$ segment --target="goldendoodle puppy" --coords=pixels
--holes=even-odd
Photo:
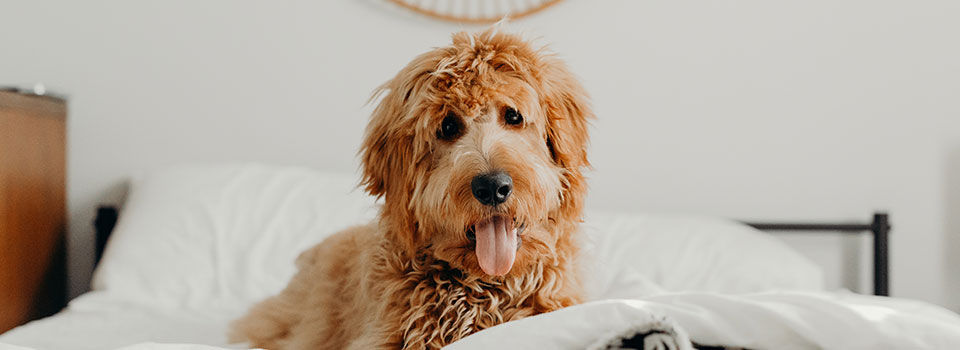
[[[588,119],[593,118],[583,88],[559,60],[518,37],[491,29],[477,34],[455,33],[452,44],[420,55],[375,93],[382,98],[369,123],[361,151],[364,190],[385,199],[377,222],[339,232],[303,254],[296,261],[299,271],[284,291],[254,306],[247,315],[233,324],[232,339],[271,349],[309,349],[438,348],[493,325],[577,304],[582,297],[577,260],[578,229],[587,185],[581,171],[589,166],[586,153]]]

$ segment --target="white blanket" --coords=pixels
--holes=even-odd
[[[840,293],[766,292],[753,294],[729,295],[714,293],[669,293],[637,299],[600,300],[508,323],[479,332],[451,345],[449,349],[513,349],[534,348],[573,349],[600,348],[636,334],[647,334],[648,344],[657,344],[662,349],[688,349],[691,344],[759,349],[960,349],[960,316],[937,306],[918,301]],[[238,347],[224,343],[223,333],[230,315],[240,310],[223,311],[218,316],[216,311],[153,310],[146,306],[135,306],[117,303],[112,306],[107,296],[78,300],[65,314],[21,328],[0,337],[0,343],[39,349],[120,348],[135,350],[164,349],[217,349]]]
[[[938,307],[915,301],[849,294],[783,292],[736,295],[680,293],[667,294],[641,299],[596,301],[502,325],[474,334],[449,347],[455,349],[542,348],[583,349],[625,334],[630,330],[649,326],[662,329],[681,350],[687,335],[692,342],[702,345],[764,349],[960,349],[960,316]],[[656,337],[654,344],[664,343],[663,337]],[[680,329],[673,329],[674,322]]]

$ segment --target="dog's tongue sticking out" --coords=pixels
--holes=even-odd
[[[474,228],[476,240],[476,247],[475,251],[480,266],[484,272],[490,275],[501,276],[509,272],[515,260],[517,248],[517,233],[511,220],[496,216],[491,219],[476,224]]]

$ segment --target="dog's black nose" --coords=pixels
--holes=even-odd
[[[513,182],[511,176],[505,172],[500,171],[493,172],[479,175],[473,178],[471,185],[472,193],[477,200],[484,205],[495,206],[506,201],[512,191]]]

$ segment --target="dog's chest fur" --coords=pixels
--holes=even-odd
[[[427,348],[439,348],[480,330],[505,322],[557,309],[572,304],[574,299],[562,295],[556,288],[544,288],[544,282],[553,280],[556,271],[537,266],[522,274],[508,276],[500,280],[485,280],[465,275],[458,270],[450,268],[446,263],[421,256],[412,263],[405,265],[402,271],[402,284],[392,292],[405,297],[388,299],[407,301],[387,306],[386,312],[398,320],[400,327],[396,340],[398,347],[410,349]]]

